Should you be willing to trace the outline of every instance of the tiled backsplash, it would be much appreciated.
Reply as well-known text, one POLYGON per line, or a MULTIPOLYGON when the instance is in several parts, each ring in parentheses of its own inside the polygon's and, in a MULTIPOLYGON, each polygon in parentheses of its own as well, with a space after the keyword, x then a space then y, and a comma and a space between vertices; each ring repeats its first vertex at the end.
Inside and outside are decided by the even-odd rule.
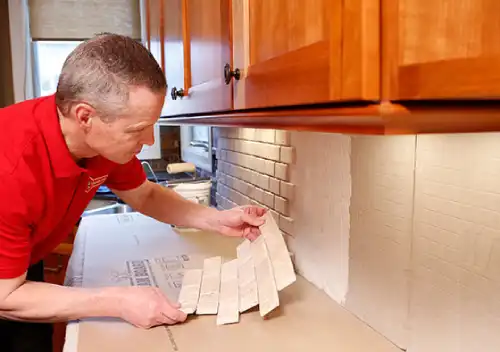
POLYGON ((177 126, 161 126, 160 129, 161 151, 162 158, 155 160, 148 160, 152 167, 155 172, 159 171, 164 172, 168 164, 172 163, 176 163, 180 162, 180 128, 177 126))
POLYGON ((245 129, 224 129, 219 129, 218 147, 216 154, 218 162, 217 173, 217 205, 221 208, 227 209, 237 205, 258 204, 270 210, 278 223, 282 231, 293 236, 293 221, 290 217, 289 204, 293 200, 294 186, 290 181, 289 167, 294 162, 294 151, 290 144, 290 132, 273 130, 245 129))
POLYGON ((239 204, 258 203, 270 208, 278 219, 295 259, 297 270, 307 279, 394 343, 410 352, 439 352, 498 351, 500 344, 500 215, 500 134, 471 134, 404 136, 358 136, 245 129, 220 129, 217 199, 219 206, 226 208, 239 204))

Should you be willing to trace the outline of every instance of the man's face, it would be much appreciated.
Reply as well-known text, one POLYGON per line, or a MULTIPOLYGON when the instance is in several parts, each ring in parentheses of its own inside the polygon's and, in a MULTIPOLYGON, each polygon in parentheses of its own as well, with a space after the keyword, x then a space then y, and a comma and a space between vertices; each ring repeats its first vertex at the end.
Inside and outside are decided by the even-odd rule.
POLYGON ((128 162, 137 154, 141 151, 144 145, 152 145, 154 142, 154 125, 157 121, 161 113, 165 95, 152 92, 148 89, 140 87, 131 88, 129 95, 128 108, 124 115, 127 116, 119 116, 109 121, 103 120, 99 118, 92 118, 91 128, 89 128, 85 136, 85 142, 95 153, 102 156, 107 159, 120 164, 124 164, 128 162))

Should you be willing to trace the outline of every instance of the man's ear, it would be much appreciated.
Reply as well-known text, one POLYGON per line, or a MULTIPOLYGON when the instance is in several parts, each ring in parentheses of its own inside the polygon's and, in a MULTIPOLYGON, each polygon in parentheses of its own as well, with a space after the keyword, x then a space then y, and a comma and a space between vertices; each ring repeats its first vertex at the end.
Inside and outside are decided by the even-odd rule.
POLYGON ((74 113, 76 120, 76 121, 80 127, 82 127, 85 131, 89 131, 92 125, 93 119, 95 116, 95 110, 93 107, 86 103, 79 103, 74 106, 74 113))

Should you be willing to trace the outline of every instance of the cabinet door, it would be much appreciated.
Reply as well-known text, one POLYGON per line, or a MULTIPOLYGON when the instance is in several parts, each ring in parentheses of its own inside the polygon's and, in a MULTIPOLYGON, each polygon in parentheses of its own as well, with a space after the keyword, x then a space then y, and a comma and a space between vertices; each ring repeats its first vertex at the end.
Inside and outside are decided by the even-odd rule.
POLYGON ((382 23, 384 51, 383 56, 383 96, 392 99, 438 99, 500 97, 500 0, 466 0, 462 1, 444 0, 382 0, 383 14, 382 23))
POLYGON ((230 15, 231 8, 230 0, 164 0, 165 36, 165 70, 169 88, 166 103, 163 112, 164 116, 191 113, 232 110, 232 86, 224 83, 224 64, 231 64, 230 15))
POLYGON ((145 44, 157 61, 160 66, 164 69, 165 63, 164 64, 163 42, 163 33, 164 19, 161 11, 164 6, 163 0, 145 0, 145 27, 146 33, 145 44))
POLYGON ((341 98, 341 54, 342 0, 233 0, 233 12, 234 70, 239 69, 242 75, 235 87, 235 108, 239 109, 327 102, 341 98))

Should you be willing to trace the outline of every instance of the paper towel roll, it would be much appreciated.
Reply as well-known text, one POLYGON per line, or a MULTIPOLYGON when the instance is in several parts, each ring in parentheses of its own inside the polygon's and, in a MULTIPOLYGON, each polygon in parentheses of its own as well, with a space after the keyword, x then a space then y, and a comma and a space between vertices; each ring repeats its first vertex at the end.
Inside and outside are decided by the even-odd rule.
POLYGON ((196 168, 194 164, 192 163, 173 163, 167 165, 167 172, 170 174, 174 174, 184 172, 195 172, 196 168))

